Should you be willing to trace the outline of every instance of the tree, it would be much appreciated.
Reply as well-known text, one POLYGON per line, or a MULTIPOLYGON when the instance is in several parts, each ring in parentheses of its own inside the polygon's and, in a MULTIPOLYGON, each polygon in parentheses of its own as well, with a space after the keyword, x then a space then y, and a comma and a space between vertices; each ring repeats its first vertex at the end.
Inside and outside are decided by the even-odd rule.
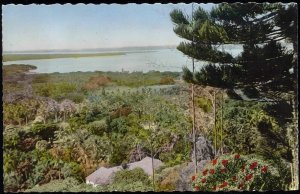
POLYGON ((227 88, 252 86, 259 90, 263 95, 272 94, 268 97, 280 99, 280 93, 294 90, 295 80, 295 72, 292 74, 288 73, 291 68, 297 71, 296 63, 293 63, 293 56, 296 52, 297 42, 296 27, 297 21, 296 12, 297 8, 295 4, 284 5, 280 4, 254 3, 236 3, 232 4, 222 3, 212 9, 209 13, 200 8, 194 14, 194 22, 189 21, 187 17, 179 10, 175 10, 170 14, 175 26, 174 31, 177 35, 189 41, 194 41, 194 43, 188 42, 182 42, 177 48, 183 53, 198 60, 207 61, 213 64, 204 67, 194 75, 184 70, 187 80, 200 84, 227 88), (217 47, 225 44, 244 44, 244 50, 241 56, 233 58, 228 52, 217 50, 217 47), (278 43, 281 40, 291 41, 294 46, 294 53, 286 52, 284 47, 278 43))
POLYGON ((66 99, 62 101, 59 106, 60 113, 63 114, 63 119, 65 123, 65 121, 67 116, 71 115, 72 114, 76 111, 75 104, 73 101, 66 99))
POLYGON ((186 81, 193 83, 229 89, 240 87, 252 92, 251 93, 258 93, 261 98, 265 97, 277 101, 288 100, 290 95, 294 100, 293 106, 296 114, 296 98, 297 94, 296 90, 297 80, 296 78, 298 69, 296 61, 297 57, 297 4, 241 3, 233 3, 235 4, 222 3, 212 9, 209 13, 200 8, 197 10, 198 14, 191 18, 196 22, 192 22, 179 10, 175 10, 170 14, 175 26, 174 31, 177 35, 191 42, 181 42, 177 49, 183 52, 183 53, 198 60, 209 61, 211 64, 204 66, 199 72, 191 73, 188 69, 184 69, 184 77, 186 81), (217 50, 217 46, 225 44, 243 44, 243 52, 237 57, 233 57, 224 51, 217 50), (288 51, 282 41, 289 42, 293 44, 294 51, 288 51))

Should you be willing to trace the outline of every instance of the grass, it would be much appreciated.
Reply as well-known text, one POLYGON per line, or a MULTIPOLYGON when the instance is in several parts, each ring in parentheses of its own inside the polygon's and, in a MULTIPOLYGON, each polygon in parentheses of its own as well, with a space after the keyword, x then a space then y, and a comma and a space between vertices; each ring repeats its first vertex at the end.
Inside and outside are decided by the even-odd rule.
POLYGON ((10 61, 29 60, 50 59, 61 58, 71 58, 90 57, 104 57, 113 56, 124 55, 127 53, 123 52, 112 52, 110 53, 91 53, 69 54, 4 54, 3 57, 3 62, 10 61))

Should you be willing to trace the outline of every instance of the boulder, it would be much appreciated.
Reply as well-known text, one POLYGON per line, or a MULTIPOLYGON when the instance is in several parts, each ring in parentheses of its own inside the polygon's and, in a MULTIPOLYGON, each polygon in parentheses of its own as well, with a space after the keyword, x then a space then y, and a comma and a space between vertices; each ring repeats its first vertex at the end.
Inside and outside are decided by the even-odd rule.
MULTIPOLYGON (((188 163, 183 166, 182 167, 180 171, 180 178, 177 184, 176 190, 179 191, 192 191, 191 182, 191 178, 194 174, 195 176, 194 163, 195 162, 192 162, 188 163)), ((197 163, 197 171, 198 173, 202 171, 205 165, 207 164, 208 160, 202 160, 197 163)))
MULTIPOLYGON (((196 144, 196 153, 197 161, 208 160, 214 159, 213 148, 210 141, 208 140, 203 136, 199 136, 197 139, 196 144)), ((192 161, 194 161, 194 151, 193 149, 191 154, 192 158, 192 161)))

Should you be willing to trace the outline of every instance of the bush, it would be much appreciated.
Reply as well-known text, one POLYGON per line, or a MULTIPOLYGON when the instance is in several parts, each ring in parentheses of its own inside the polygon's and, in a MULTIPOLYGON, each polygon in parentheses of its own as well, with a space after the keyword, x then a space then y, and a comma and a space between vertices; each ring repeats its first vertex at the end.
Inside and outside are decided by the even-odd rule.
POLYGON ((206 113, 211 111, 213 106, 212 105, 211 99, 210 101, 209 99, 202 97, 197 97, 196 100, 196 104, 206 113))
POLYGON ((136 168, 132 170, 122 170, 115 173, 114 182, 115 183, 125 183, 130 184, 135 182, 139 182, 139 181, 143 183, 143 184, 150 185, 150 182, 149 177, 144 171, 142 168, 136 168))
POLYGON ((174 84, 175 82, 173 78, 165 76, 166 77, 162 77, 160 80, 160 84, 166 85, 169 84, 174 84))
POLYGON ((16 148, 18 144, 19 144, 21 140, 19 134, 18 135, 19 128, 9 128, 11 129, 6 129, 3 133, 3 145, 5 149, 14 148, 16 148))
POLYGON ((45 140, 41 140, 37 142, 35 146, 35 148, 41 151, 43 151, 47 150, 48 147, 49 149, 49 145, 47 141, 45 140))
POLYGON ((103 119, 99 121, 95 121, 88 124, 87 127, 88 131, 89 131, 93 134, 101 136, 102 134, 103 136, 103 133, 107 131, 107 125, 105 119, 103 119))
POLYGON ((83 173, 82 169, 79 164, 78 164, 74 162, 69 162, 71 163, 65 163, 62 169, 61 170, 64 177, 64 178, 71 177, 72 177, 79 181, 83 181, 83 173))
POLYGON ((159 173, 156 177, 157 180, 156 181, 158 185, 158 190, 161 191, 172 191, 176 190, 178 183, 180 180, 180 171, 181 167, 178 165, 170 168, 163 169, 161 173, 159 173))
POLYGON ((8 174, 5 174, 4 179, 4 191, 7 192, 17 192, 19 189, 21 182, 20 176, 16 173, 14 172, 12 172, 8 174))
POLYGON ((110 191, 108 192, 115 191, 119 191, 123 192, 127 191, 130 192, 143 191, 141 192, 151 191, 153 190, 152 186, 151 186, 140 181, 136 181, 136 182, 125 183, 123 182, 119 183, 115 183, 102 188, 100 187, 99 190, 105 191, 110 191), (100 189, 101 188, 101 190, 100 189))
POLYGON ((275 190, 279 190, 283 189, 283 185, 279 181, 281 178, 277 169, 272 166, 268 163, 254 156, 249 155, 247 156, 242 156, 238 154, 226 154, 214 159, 204 167, 204 170, 197 175, 192 177, 192 186, 194 191, 220 191, 239 190, 258 191, 275 190))
POLYGON ((40 186, 36 186, 31 189, 24 191, 27 192, 99 192, 126 191, 132 191, 130 192, 139 191, 151 191, 153 187, 146 185, 140 181, 128 184, 126 183, 116 183, 108 185, 103 186, 99 186, 93 187, 92 185, 88 185, 84 183, 81 183, 77 180, 73 178, 67 178, 63 180, 54 180, 46 184, 40 186))
POLYGON ((32 132, 38 135, 43 139, 48 141, 50 137, 52 140, 54 137, 54 132, 58 130, 60 128, 55 124, 34 124, 31 129, 32 132))
POLYGON ((96 89, 102 86, 104 86, 108 85, 112 81, 110 77, 104 76, 101 76, 97 77, 90 77, 89 82, 85 84, 84 89, 87 90, 87 91, 96 89))

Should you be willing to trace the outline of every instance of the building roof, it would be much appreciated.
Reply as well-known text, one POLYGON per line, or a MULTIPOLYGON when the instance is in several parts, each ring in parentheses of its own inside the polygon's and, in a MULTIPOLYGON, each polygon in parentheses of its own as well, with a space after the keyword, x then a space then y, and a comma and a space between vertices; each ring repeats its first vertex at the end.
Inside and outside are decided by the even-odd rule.
POLYGON ((86 181, 88 181, 95 184, 100 185, 108 184, 112 182, 113 180, 114 173, 122 169, 122 167, 120 166, 115 166, 117 167, 109 168, 102 167, 98 169, 87 177, 86 176, 86 181))
MULTIPOLYGON (((142 168, 149 176, 152 175, 152 161, 151 157, 146 156, 145 158, 140 161, 132 163, 129 163, 128 165, 128 169, 131 170, 138 167, 142 168)), ((160 160, 156 159, 155 158, 153 162, 154 164, 154 169, 156 169, 163 165, 163 164, 160 160)))

